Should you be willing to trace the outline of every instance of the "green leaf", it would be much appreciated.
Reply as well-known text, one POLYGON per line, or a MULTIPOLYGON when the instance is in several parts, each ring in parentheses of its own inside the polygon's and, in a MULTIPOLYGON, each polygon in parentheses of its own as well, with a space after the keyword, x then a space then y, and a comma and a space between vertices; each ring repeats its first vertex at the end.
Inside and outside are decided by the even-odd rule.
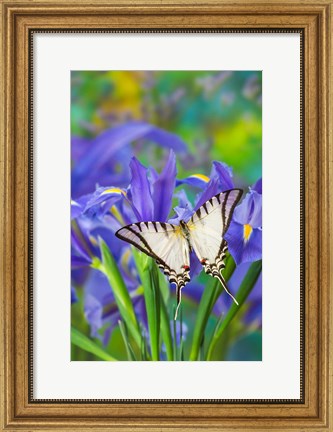
POLYGON ((237 301, 239 302, 239 306, 233 303, 230 308, 224 319, 220 323, 217 327, 211 340, 208 347, 207 360, 211 360, 215 347, 219 339, 225 330, 238 312, 252 290, 261 272, 262 268, 262 261, 260 260, 252 263, 246 275, 243 280, 237 293, 237 301))
POLYGON ((170 326, 170 319, 168 314, 167 307, 163 299, 163 296, 160 297, 161 325, 161 336, 166 348, 166 356, 168 361, 173 361, 174 357, 173 352, 173 344, 170 326))
POLYGON ((161 294, 165 304, 167 305, 170 297, 170 292, 169 283, 168 283, 165 275, 160 271, 158 271, 159 281, 159 285, 161 294))
POLYGON ((158 270, 153 260, 149 257, 133 249, 133 253, 136 264, 143 287, 145 303, 148 321, 148 325, 150 340, 152 361, 159 361, 160 324, 161 320, 160 305, 160 294, 158 270))
POLYGON ((133 361, 137 360, 133 350, 128 339, 127 329, 126 328, 125 324, 121 321, 119 320, 118 322, 120 330, 124 343, 126 350, 127 356, 129 361, 133 361))
POLYGON ((179 359, 180 361, 184 361, 184 341, 185 340, 181 339, 179 351, 179 359))
POLYGON ((135 313, 129 292, 128 291, 118 268, 118 266, 113 257, 108 247, 104 241, 100 238, 100 245, 102 257, 102 263, 94 261, 94 267, 103 272, 106 276, 112 289, 115 299, 117 305, 122 318, 126 325, 139 350, 141 346, 141 337, 140 328, 135 313))
POLYGON ((117 361, 117 359, 116 359, 111 356, 93 341, 76 329, 72 327, 71 328, 71 343, 76 346, 88 352, 93 354, 97 357, 103 360, 110 361, 117 361))
POLYGON ((198 360, 200 361, 204 361, 205 356, 204 355, 204 350, 205 340, 205 336, 204 334, 202 340, 199 351, 199 355, 198 360))
POLYGON ((169 284, 166 279, 165 275, 157 269, 159 279, 160 297, 160 310, 161 318, 160 316, 161 322, 161 337, 164 342, 166 349, 166 356, 168 361, 172 361, 174 357, 173 356, 173 345, 170 324, 170 318, 168 312, 167 306, 170 295, 170 291, 169 284))
MULTIPOLYGON (((209 282, 206 286, 201 299, 198 309, 197 317, 194 330, 191 350, 189 360, 193 361, 197 360, 204 335, 206 326, 210 315, 215 304, 218 298, 224 290, 222 286, 218 280, 214 278, 210 278, 209 282)), ((223 275, 226 282, 229 280, 235 269, 235 263, 231 256, 229 255, 226 261, 226 266, 223 272, 223 275)))

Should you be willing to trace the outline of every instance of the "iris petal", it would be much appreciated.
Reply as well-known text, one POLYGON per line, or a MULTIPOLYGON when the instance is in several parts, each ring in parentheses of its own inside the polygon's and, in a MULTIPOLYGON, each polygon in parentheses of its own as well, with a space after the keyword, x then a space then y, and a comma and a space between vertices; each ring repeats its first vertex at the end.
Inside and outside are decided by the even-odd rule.
MULTIPOLYGON (((127 147, 134 141, 140 139, 145 139, 150 140, 163 147, 172 149, 179 152, 184 152, 187 148, 186 144, 176 135, 144 122, 138 122, 132 121, 122 125, 119 125, 105 131, 95 138, 86 146, 84 154, 80 156, 72 171, 72 196, 77 197, 94 189, 96 183, 103 184, 104 180, 108 184, 116 184, 115 181, 121 177, 123 173, 118 173, 111 178, 110 173, 116 172, 115 163, 120 162, 122 167, 128 167, 130 152, 127 147)), ((126 178, 128 173, 124 172, 126 178)))
POLYGON ((262 194, 262 178, 258 179, 257 182, 250 188, 260 194, 262 194))
POLYGON ((218 178, 219 180, 220 191, 223 191, 228 190, 234 188, 234 183, 232 179, 233 175, 231 167, 230 167, 226 164, 222 162, 216 161, 215 162, 214 160, 211 174, 211 178, 218 178))
POLYGON ((78 299, 75 288, 72 285, 71 288, 71 304, 75 303, 79 300, 78 299))
POLYGON ((228 244, 228 248, 236 263, 238 265, 244 262, 251 262, 256 261, 262 258, 262 230, 258 228, 254 228, 247 242, 244 239, 244 225, 238 223, 234 221, 232 221, 228 230, 225 235, 225 238, 228 244))
POLYGON ((174 224, 179 224, 180 220, 184 220, 186 222, 189 220, 193 213, 192 205, 191 204, 187 197, 185 190, 181 190, 174 195, 174 196, 178 198, 178 206, 174 207, 174 212, 175 210, 176 215, 169 219, 168 222, 174 224))
POLYGON ((213 178, 215 179, 211 179, 206 188, 201 194, 197 200, 194 210, 195 211, 201 206, 214 196, 220 191, 219 188, 219 182, 217 178, 213 178))
POLYGON ((177 170, 176 169, 176 160, 174 152, 170 151, 168 159, 166 164, 163 170, 156 180, 153 185, 153 191, 152 195, 154 208, 154 220, 162 221, 166 221, 170 212, 172 204, 172 198, 175 186, 177 170))
POLYGON ((177 186, 184 184, 187 184, 194 187, 202 189, 207 187, 208 182, 209 184, 210 178, 205 175, 199 174, 193 174, 186 178, 179 180, 177 180, 177 186))
POLYGON ((251 225, 254 229, 262 226, 262 196, 255 191, 250 191, 245 197, 241 204, 235 208, 233 219, 240 224, 244 225, 247 224, 251 225))
POLYGON ((190 217, 191 217, 193 213, 187 209, 183 207, 178 207, 178 206, 173 209, 175 212, 177 214, 168 220, 169 223, 179 225, 181 219, 182 220, 186 222, 190 217))
POLYGON ((248 222, 252 227, 257 228, 261 227, 262 225, 262 196, 256 192, 254 190, 251 194, 251 195, 253 202, 253 209, 252 213, 248 222))
POLYGON ((130 184, 130 188, 128 196, 131 203, 136 216, 139 220, 148 221, 153 220, 154 214, 154 208, 150 182, 149 183, 148 176, 148 172, 147 168, 142 165, 136 158, 132 158, 130 166, 132 177, 130 184))
POLYGON ((111 314, 106 314, 105 310, 114 301, 114 297, 104 274, 92 268, 89 277, 85 284, 84 301, 84 310, 85 316, 90 326, 91 332, 91 336, 96 337, 102 340, 102 336, 97 332, 104 326, 114 326, 117 322, 114 317, 118 316, 118 309, 114 308, 111 314))
POLYGON ((72 199, 71 202, 71 220, 76 219, 83 214, 85 206, 86 206, 87 202, 91 199, 92 195, 90 194, 83 196, 75 200, 72 199))
POLYGON ((88 215, 92 217, 97 216, 104 216, 116 202, 126 197, 126 193, 122 189, 111 187, 101 187, 96 190, 92 195, 85 207, 84 212, 90 214, 88 215))

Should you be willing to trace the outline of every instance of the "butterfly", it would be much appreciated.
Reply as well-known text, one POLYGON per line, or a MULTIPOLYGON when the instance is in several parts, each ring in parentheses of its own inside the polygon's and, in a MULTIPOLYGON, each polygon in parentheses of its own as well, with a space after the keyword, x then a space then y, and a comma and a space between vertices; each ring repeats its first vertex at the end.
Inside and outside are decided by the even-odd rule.
POLYGON ((155 221, 138 222, 123 227, 115 233, 117 237, 133 245, 141 251, 154 259, 159 267, 168 278, 169 282, 176 285, 177 306, 174 319, 176 320, 181 301, 181 290, 190 280, 190 252, 194 251, 207 274, 218 279, 224 289, 232 298, 238 306, 237 300, 231 294, 221 273, 225 266, 224 262, 227 250, 227 243, 224 236, 229 227, 233 212, 242 195, 242 189, 231 189, 216 195, 203 204, 192 216, 189 221, 180 220, 179 225, 155 221))

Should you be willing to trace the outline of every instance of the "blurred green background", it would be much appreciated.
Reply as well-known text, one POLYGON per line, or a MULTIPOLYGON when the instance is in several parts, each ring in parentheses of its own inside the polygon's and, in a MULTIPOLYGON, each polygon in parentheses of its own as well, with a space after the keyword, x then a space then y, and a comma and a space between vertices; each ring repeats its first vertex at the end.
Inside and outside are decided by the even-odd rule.
MULTIPOLYGON (((196 167, 198 172, 209 175, 212 160, 220 160, 233 167, 235 177, 242 184, 253 184, 261 175, 262 153, 261 149, 262 141, 262 74, 258 71, 125 71, 78 71, 72 73, 72 83, 71 126, 72 136, 93 137, 113 125, 121 124, 129 120, 144 120, 178 135, 189 145, 190 153, 178 164, 179 176, 183 177, 194 172, 196 167)), ((140 161, 145 165, 153 164, 157 170, 158 155, 147 151, 140 153, 140 161)))

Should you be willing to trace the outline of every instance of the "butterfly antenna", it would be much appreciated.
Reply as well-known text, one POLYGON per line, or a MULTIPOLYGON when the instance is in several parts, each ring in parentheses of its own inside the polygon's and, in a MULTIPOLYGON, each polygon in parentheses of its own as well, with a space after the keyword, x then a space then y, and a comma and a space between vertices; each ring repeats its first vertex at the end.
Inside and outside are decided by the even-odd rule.
POLYGON ((174 320, 178 319, 177 318, 178 312, 181 302, 181 288, 177 285, 176 291, 177 301, 177 305, 175 313, 174 320))
POLYGON ((239 305, 239 303, 237 301, 228 289, 226 285, 226 283, 222 275, 218 274, 219 275, 215 274, 214 275, 220 282, 222 286, 227 293, 233 300, 237 305, 238 307, 239 305))

